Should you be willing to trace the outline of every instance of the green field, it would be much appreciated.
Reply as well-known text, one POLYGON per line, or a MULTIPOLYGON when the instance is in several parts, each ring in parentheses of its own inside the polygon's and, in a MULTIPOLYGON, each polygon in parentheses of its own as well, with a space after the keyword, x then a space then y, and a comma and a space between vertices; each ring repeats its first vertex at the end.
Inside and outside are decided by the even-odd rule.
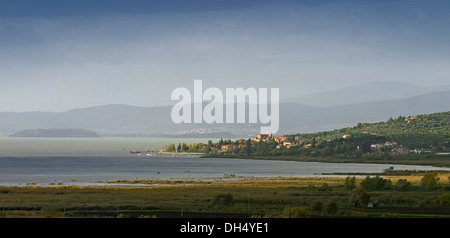
MULTIPOLYGON (((12 218, 23 217, 46 217, 50 218, 75 217, 113 217, 150 218, 185 217, 331 217, 448 217, 450 213, 450 205, 448 199, 450 192, 450 173, 439 173, 438 188, 428 191, 419 186, 424 174, 412 174, 408 176, 386 176, 392 183, 391 187, 375 191, 367 190, 366 193, 371 197, 366 201, 375 204, 372 209, 361 203, 355 206, 355 191, 345 187, 346 177, 277 178, 269 179, 243 179, 232 181, 223 181, 219 180, 197 184, 191 181, 179 182, 167 182, 171 185, 148 186, 144 187, 120 186, 113 182, 111 186, 97 187, 52 186, 46 187, 27 186, 23 187, 0 187, 0 217, 12 218), (411 185, 406 189, 401 189, 395 185, 399 179, 406 179, 411 185)), ((364 177, 357 177, 356 188, 360 187, 364 177)), ((150 181, 132 181, 138 183, 153 183, 150 181)), ((131 181, 117 181, 130 183, 131 181)))

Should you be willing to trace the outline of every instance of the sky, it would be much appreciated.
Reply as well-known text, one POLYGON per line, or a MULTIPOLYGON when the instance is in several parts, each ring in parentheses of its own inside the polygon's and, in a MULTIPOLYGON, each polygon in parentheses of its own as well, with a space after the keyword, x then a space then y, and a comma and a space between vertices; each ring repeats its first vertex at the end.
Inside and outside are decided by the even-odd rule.
POLYGON ((324 1, 319 0, 297 1, 192 0, 142 1, 108 0, 94 1, 76 0, 0 0, 0 111, 22 112, 27 111, 45 111, 60 112, 78 108, 109 104, 124 104, 138 106, 163 106, 176 103, 170 100, 171 92, 178 87, 193 89, 194 80, 203 79, 203 87, 232 88, 279 88, 281 99, 371 82, 390 81, 409 83, 424 87, 450 84, 450 2, 445 0, 375 1, 362 0, 324 1))

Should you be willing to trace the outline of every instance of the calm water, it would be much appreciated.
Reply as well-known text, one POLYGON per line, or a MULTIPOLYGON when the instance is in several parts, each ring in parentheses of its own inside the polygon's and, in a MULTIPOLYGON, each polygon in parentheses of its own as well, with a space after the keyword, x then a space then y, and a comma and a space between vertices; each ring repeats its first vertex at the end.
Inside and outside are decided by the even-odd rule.
MULTIPOLYGON (((190 143, 195 142, 204 142, 208 139, 141 138, 0 138, 0 186, 22 186, 34 182, 38 185, 46 186, 50 183, 69 185, 95 185, 102 181, 124 179, 209 179, 231 174, 236 176, 275 177, 281 176, 286 177, 318 176, 323 173, 344 172, 380 172, 391 165, 381 164, 346 164, 282 161, 252 160, 208 158, 199 158, 192 156, 178 156, 166 155, 147 156, 130 155, 129 150, 161 149, 164 145, 171 143, 177 144, 181 141, 190 143)), ((410 166, 392 165, 397 170, 429 170, 444 169, 425 166, 410 166)))
MULTIPOLYGON (((128 156, 131 150, 163 149, 164 146, 172 143, 177 145, 181 142, 190 143, 206 143, 209 139, 204 139, 185 138, 181 139, 173 138, 111 138, 107 137, 101 138, 18 138, 0 137, 0 157, 16 157, 45 156, 57 156, 61 157, 70 156, 75 156, 80 157, 86 156, 90 157, 95 156, 119 157, 124 156, 128 156)), ((214 141, 218 141, 218 139, 210 139, 214 141)))

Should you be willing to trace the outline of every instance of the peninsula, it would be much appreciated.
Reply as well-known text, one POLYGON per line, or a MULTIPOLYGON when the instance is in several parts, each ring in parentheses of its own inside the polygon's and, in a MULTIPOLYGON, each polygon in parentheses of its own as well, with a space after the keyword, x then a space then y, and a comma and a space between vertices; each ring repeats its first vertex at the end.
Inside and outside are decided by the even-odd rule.
POLYGON ((96 132, 83 129, 73 129, 53 128, 47 128, 43 129, 32 129, 20 131, 10 136, 11 137, 100 137, 96 132))

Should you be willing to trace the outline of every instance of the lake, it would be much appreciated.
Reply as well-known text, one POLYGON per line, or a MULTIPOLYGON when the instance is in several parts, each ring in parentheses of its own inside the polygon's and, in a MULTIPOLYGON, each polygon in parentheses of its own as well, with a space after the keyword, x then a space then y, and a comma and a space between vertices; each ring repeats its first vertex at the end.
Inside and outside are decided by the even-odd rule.
POLYGON ((165 144, 184 142, 188 143, 199 142, 207 142, 208 139, 144 138, 0 138, 0 186, 22 186, 33 183, 46 187, 49 183, 69 185, 101 185, 103 181, 122 179, 192 179, 203 180, 220 178, 225 179, 227 175, 251 177, 296 177, 319 176, 323 173, 348 172, 361 172, 366 173, 381 172, 392 165, 396 170, 450 170, 446 168, 439 168, 428 166, 373 164, 298 162, 288 161, 252 160, 221 158, 199 158, 195 156, 183 155, 133 155, 128 152, 134 150, 161 149, 165 144))

